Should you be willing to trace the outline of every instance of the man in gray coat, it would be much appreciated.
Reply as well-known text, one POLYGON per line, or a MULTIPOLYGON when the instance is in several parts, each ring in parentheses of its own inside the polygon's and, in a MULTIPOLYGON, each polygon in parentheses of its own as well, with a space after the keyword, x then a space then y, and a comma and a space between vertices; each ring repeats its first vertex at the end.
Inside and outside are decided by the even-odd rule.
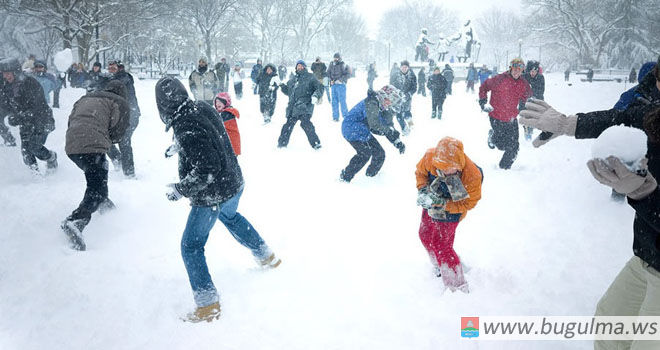
POLYGON ((66 154, 85 174, 87 185, 83 200, 75 210, 62 223, 61 227, 67 236, 73 249, 80 250, 85 250, 86 246, 82 237, 82 231, 89 222, 92 214, 99 209, 103 211, 114 208, 114 204, 109 200, 107 183, 108 175, 108 163, 106 157, 113 143, 119 143, 129 125, 130 113, 130 108, 126 98, 126 88, 120 81, 114 80, 109 82, 104 90, 90 92, 76 102, 69 117, 65 148, 66 154))

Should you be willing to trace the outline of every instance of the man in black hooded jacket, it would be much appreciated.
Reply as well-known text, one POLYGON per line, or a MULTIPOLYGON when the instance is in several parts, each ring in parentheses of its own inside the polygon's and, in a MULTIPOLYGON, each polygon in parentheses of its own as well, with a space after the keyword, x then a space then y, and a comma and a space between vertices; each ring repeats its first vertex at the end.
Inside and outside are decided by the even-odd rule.
POLYGON ((9 112, 8 123, 12 126, 18 126, 24 163, 30 167, 34 172, 38 172, 37 159, 46 161, 48 172, 53 172, 57 167, 57 154, 44 146, 49 133, 55 129, 55 123, 51 109, 48 105, 42 88, 36 79, 22 72, 20 62, 13 57, 0 61, 0 67, 9 97, 7 101, 9 105, 8 112, 9 112))
POLYGON ((173 129, 175 141, 179 152, 179 182, 168 185, 170 189, 167 194, 168 199, 174 201, 186 197, 190 199, 192 207, 183 234, 181 245, 182 255, 192 289, 197 308, 183 320, 192 322, 211 321, 220 317, 219 296, 209 273, 204 254, 204 247, 216 218, 222 222, 237 241, 249 249, 260 265, 265 268, 275 268, 282 262, 275 256, 250 222, 237 211, 239 201, 243 191, 244 183, 240 167, 221 119, 213 107, 204 102, 190 100, 183 84, 175 78, 164 77, 157 82, 155 90, 157 106, 161 119, 166 124, 166 130, 173 129))

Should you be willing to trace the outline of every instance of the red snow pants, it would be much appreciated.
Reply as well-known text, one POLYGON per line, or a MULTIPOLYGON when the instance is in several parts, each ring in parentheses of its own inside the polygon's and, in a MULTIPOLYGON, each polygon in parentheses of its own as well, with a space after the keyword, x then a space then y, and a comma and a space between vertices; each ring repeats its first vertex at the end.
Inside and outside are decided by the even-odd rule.
POLYGON ((444 264, 453 270, 460 264, 460 260, 453 248, 454 239, 458 222, 448 222, 434 221, 428 214, 427 210, 423 209, 419 233, 420 240, 433 260, 433 257, 437 263, 437 268, 444 264))

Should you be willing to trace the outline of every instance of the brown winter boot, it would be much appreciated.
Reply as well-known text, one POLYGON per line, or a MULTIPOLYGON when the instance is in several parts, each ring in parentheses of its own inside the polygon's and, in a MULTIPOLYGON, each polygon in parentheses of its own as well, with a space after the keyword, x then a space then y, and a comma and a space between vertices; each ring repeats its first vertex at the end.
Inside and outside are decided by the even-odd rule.
POLYGON ((187 322, 198 323, 203 321, 210 322, 219 319, 221 312, 219 301, 215 303, 207 306, 201 307, 197 307, 195 311, 187 315, 182 321, 187 322))
POLYGON ((264 259, 259 262, 262 268, 269 269, 275 268, 279 266, 281 264, 281 260, 274 255, 274 253, 271 253, 271 255, 264 259))

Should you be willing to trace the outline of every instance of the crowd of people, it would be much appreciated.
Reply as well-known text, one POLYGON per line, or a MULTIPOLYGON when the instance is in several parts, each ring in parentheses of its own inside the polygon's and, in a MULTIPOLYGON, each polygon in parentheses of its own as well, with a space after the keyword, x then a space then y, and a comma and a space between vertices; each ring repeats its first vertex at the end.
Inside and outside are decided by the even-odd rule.
MULTIPOLYGON (((545 81, 539 62, 514 58, 505 72, 497 74, 484 65, 478 72, 472 63, 467 69, 466 92, 471 92, 479 81, 479 108, 489 116, 488 147, 505 151, 498 166, 509 170, 517 157, 519 146, 519 118, 529 141, 535 128, 542 132, 532 143, 538 147, 561 135, 594 139, 609 126, 622 123, 645 131, 648 136, 647 172, 632 172, 615 159, 589 161, 588 165, 593 177, 627 199, 635 211, 633 257, 598 304, 597 315, 660 315, 660 256, 657 245, 660 236, 658 214, 660 193, 657 187, 660 148, 660 62, 648 62, 639 70, 638 85, 623 94, 613 109, 567 116, 555 110, 544 101, 545 81)), ((161 120, 174 135, 174 144, 166 150, 166 158, 178 154, 180 182, 169 184, 167 198, 173 201, 189 198, 191 207, 181 242, 182 255, 197 308, 183 319, 190 322, 210 321, 220 316, 219 296, 206 266, 204 247, 217 217, 236 240, 251 251, 259 265, 265 268, 276 268, 281 262, 250 222, 237 211, 245 181, 236 157, 241 154, 238 109, 233 106, 228 87, 232 79, 235 98, 241 99, 244 75, 238 63, 232 70, 224 58, 210 70, 208 60, 202 57, 188 79, 192 99, 181 80, 170 77, 160 78, 155 87, 156 103, 161 120)), ((258 60, 252 68, 250 76, 264 122, 269 123, 275 112, 278 90, 289 98, 277 146, 285 149, 298 120, 313 150, 321 148, 321 142, 311 121, 316 105, 322 103, 324 94, 332 106, 332 121, 341 122, 341 134, 356 152, 339 175, 340 180, 349 183, 367 163, 366 176, 374 177, 384 165, 386 153, 376 137, 383 135, 401 155, 407 150, 401 136, 409 135, 413 126, 412 99, 416 92, 425 97, 428 88, 432 102, 431 119, 442 119, 444 102, 452 93, 454 71, 448 63, 442 68, 429 61, 428 76, 423 68, 416 75, 406 59, 393 67, 387 85, 374 90, 373 85, 378 74, 373 63, 367 69, 368 90, 364 98, 349 110, 346 101, 347 86, 354 72, 337 52, 328 66, 318 57, 308 71, 306 61, 298 60, 286 83, 287 68, 258 60), (395 117, 401 130, 395 129, 395 117)), ((108 158, 128 178, 136 178, 131 139, 141 116, 132 76, 120 60, 110 60, 105 74, 99 62, 87 73, 81 65, 73 64, 68 74, 71 87, 85 87, 89 91, 75 103, 69 116, 65 145, 66 156, 85 173, 86 187, 84 198, 60 226, 74 250, 86 250, 82 233, 96 211, 104 212, 115 208, 108 194, 108 158)), ((423 155, 416 168, 417 204, 423 208, 419 236, 429 254, 435 273, 451 291, 470 292, 460 260, 452 246, 458 224, 480 200, 484 171, 466 155, 461 140, 445 137, 423 155)), ((16 146, 16 140, 4 123, 5 116, 9 125, 18 127, 23 161, 34 173, 39 173, 38 159, 45 162, 48 173, 58 168, 57 154, 44 146, 55 125, 48 95, 62 87, 60 79, 47 72, 47 64, 32 57, 22 66, 17 58, 0 60, 3 77, 0 88, 0 133, 6 146, 16 146)), ((605 350, 606 343, 596 343, 605 350)))

